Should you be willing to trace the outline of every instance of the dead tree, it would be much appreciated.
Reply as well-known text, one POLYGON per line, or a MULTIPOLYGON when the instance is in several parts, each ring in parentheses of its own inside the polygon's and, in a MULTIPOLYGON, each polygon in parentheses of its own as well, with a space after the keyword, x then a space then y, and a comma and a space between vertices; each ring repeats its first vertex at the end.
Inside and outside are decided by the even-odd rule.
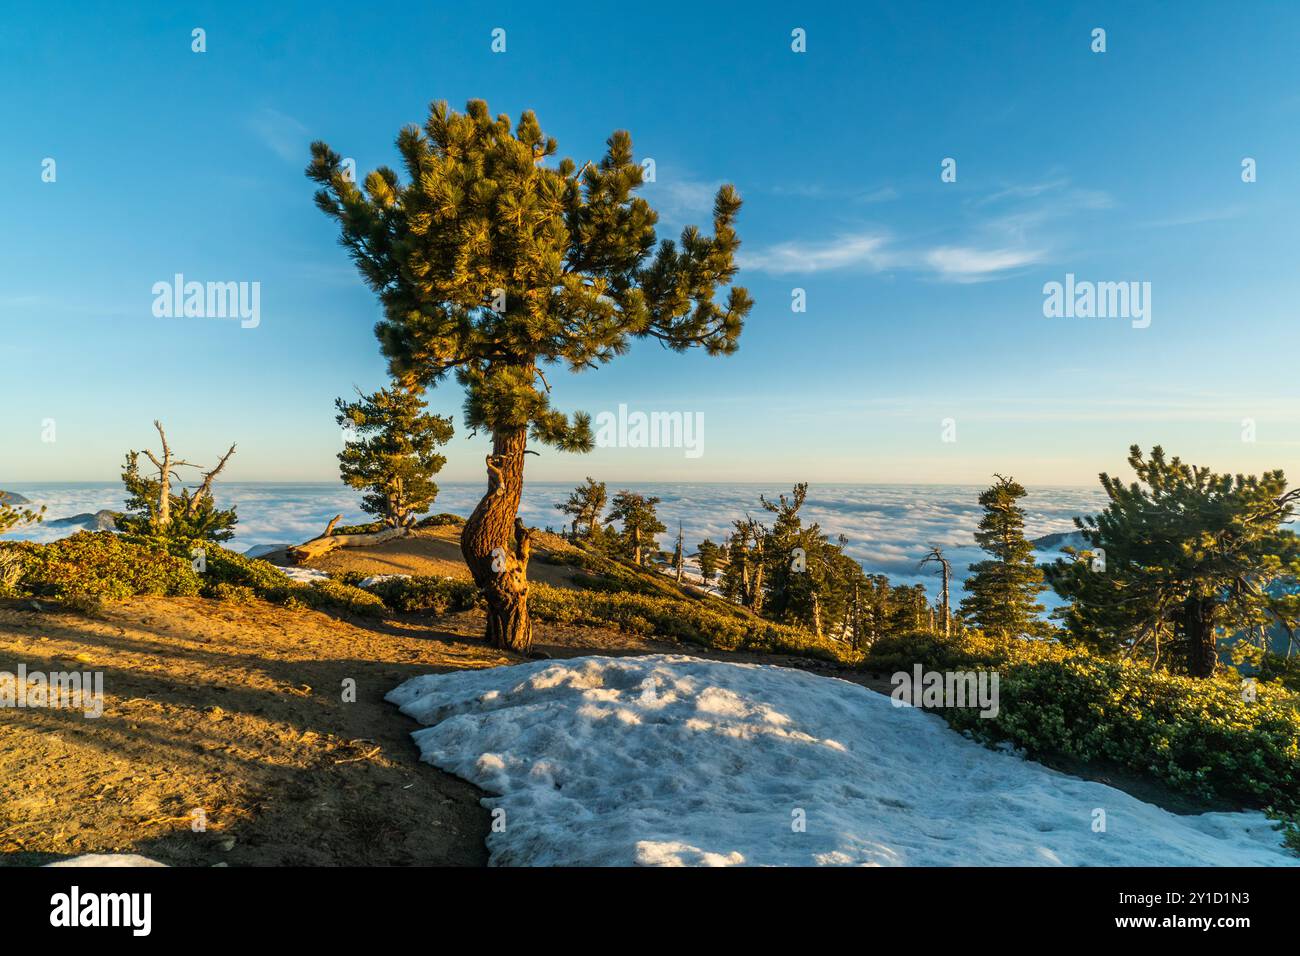
MULTIPOLYGON (((181 482, 177 469, 184 467, 202 467, 187 461, 174 458, 161 421, 155 420, 154 425, 160 436, 162 459, 146 448, 143 453, 158 471, 156 501, 146 502, 152 517, 152 523, 156 531, 166 531, 172 522, 172 481, 181 482)), ((202 482, 192 495, 185 491, 178 499, 186 517, 194 517, 211 497, 212 483, 224 469, 237 448, 233 443, 214 468, 203 474, 202 482)))
POLYGON ((949 592, 951 572, 951 565, 944 555, 942 549, 938 546, 932 546, 926 557, 919 563, 918 567, 922 567, 928 563, 937 563, 941 566, 942 585, 941 612, 944 626, 943 631, 945 637, 949 637, 951 621, 949 598, 949 592))

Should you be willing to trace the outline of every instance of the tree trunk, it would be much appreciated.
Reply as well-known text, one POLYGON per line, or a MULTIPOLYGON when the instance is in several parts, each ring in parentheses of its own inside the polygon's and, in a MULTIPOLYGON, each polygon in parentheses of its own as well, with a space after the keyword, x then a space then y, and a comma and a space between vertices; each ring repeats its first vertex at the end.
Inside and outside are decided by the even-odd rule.
POLYGON ((944 629, 943 628, 945 638, 950 637, 951 621, 951 617, 949 599, 949 583, 950 569, 946 560, 942 566, 942 609, 944 629))
POLYGON ((342 535, 326 535, 287 549, 287 556, 295 563, 300 563, 321 556, 339 548, 371 547, 409 534, 411 529, 407 526, 385 528, 377 532, 342 535))
POLYGON ((1201 678, 1213 676, 1218 666, 1217 644, 1214 621, 1214 607, 1198 601, 1188 601, 1184 607, 1184 628, 1188 657, 1188 671, 1191 676, 1201 678))
POLYGON ((461 549, 467 565, 487 604, 486 640, 493 646, 526 654, 531 647, 532 630, 527 608, 527 567, 530 550, 529 533, 517 516, 523 484, 523 463, 527 437, 526 429, 521 428, 493 435, 493 455, 487 457, 488 490, 462 529, 461 549))

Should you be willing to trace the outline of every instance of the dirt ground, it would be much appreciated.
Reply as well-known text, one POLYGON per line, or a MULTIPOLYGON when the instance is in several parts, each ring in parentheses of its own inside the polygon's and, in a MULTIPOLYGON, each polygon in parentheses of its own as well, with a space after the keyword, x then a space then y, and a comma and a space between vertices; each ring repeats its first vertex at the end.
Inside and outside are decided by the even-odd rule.
MULTIPOLYGON (((448 527, 416 530, 409 535, 371 547, 335 550, 301 565, 337 576, 347 572, 357 572, 368 575, 402 574, 407 575, 435 575, 469 580, 471 576, 460 551, 459 527, 448 527)), ((562 539, 544 532, 533 530, 534 559, 528 569, 528 579, 559 587, 570 587, 576 572, 569 567, 547 563, 546 559, 552 554, 571 549, 562 539)), ((285 566, 290 565, 286 553, 279 551, 265 556, 268 561, 285 566)))
POLYGON ((416 760, 410 723, 381 698, 393 685, 418 674, 505 663, 506 659, 476 641, 397 622, 355 624, 312 611, 291 611, 260 602, 243 605, 188 599, 139 599, 109 608, 95 617, 0 607, 0 669, 103 671, 104 715, 91 720, 70 709, 4 709, 0 737, 0 859, 8 863, 37 863, 84 852, 134 851, 173 865, 482 864, 486 819, 475 788, 416 760), (343 702, 346 679, 355 680, 355 703, 343 702))

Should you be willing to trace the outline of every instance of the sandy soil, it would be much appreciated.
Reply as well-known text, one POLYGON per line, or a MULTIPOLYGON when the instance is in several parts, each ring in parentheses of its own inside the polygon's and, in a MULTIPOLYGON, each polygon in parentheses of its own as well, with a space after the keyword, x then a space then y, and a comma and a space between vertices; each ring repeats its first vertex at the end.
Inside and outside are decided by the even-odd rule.
POLYGON ((99 618, 0 607, 0 669, 97 670, 104 672, 105 713, 96 720, 68 710, 5 710, 0 720, 0 861, 33 864, 84 852, 137 852, 172 865, 483 864, 487 820, 477 789, 416 760, 409 722, 381 699, 384 693, 409 676, 457 668, 490 666, 507 660, 476 641, 397 622, 356 624, 315 612, 290 611, 260 602, 244 606, 191 599, 139 599, 107 609, 99 618), (341 699, 344 679, 356 681, 356 703, 341 699), (195 832, 196 809, 201 809, 206 829, 195 832))
MULTIPOLYGON (((450 526, 416 531, 407 536, 366 548, 337 549, 302 565, 336 576, 349 571, 369 575, 397 574, 445 576, 469 580, 470 575, 460 551, 459 528, 450 526)), ((547 563, 549 557, 572 549, 558 536, 533 530, 534 559, 529 566, 529 579, 555 586, 571 587, 576 572, 569 567, 547 563)), ((279 552, 266 556, 273 564, 288 565, 287 554, 279 552)))

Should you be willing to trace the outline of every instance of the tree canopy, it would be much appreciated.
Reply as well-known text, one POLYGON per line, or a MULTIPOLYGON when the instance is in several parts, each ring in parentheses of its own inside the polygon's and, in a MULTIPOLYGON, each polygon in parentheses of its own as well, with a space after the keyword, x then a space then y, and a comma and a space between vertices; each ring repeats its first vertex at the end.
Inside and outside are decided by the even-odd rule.
POLYGON ((426 512, 438 493, 438 485, 432 480, 447 460, 436 450, 451 440, 454 428, 450 418, 428 413, 424 402, 412 391, 395 386, 382 389, 351 402, 336 399, 338 424, 352 427, 357 437, 348 441, 339 456, 341 479, 351 487, 367 491, 360 506, 367 513, 378 516, 390 527, 404 526, 417 514, 426 512))
POLYGON ((1138 480, 1127 484, 1104 473, 1099 477, 1109 503, 1100 514, 1075 520, 1088 546, 1047 569, 1053 588, 1071 603, 1062 613, 1071 637, 1104 650, 1142 653, 1201 677, 1213 673, 1218 663, 1218 639, 1231 634, 1260 634, 1271 626, 1281 626, 1292 639, 1300 620, 1300 597, 1293 588, 1275 586, 1300 577, 1300 539, 1284 525, 1293 519, 1300 489, 1289 490, 1281 469, 1258 476, 1215 474, 1210 468, 1188 464, 1155 446, 1148 457, 1134 444, 1127 459, 1138 480))
POLYGON ((1035 598, 1045 589, 1042 571, 1034 561, 1033 547, 1024 537, 1024 512, 1017 502, 1027 494, 1025 488, 1011 478, 995 475, 996 483, 980 495, 979 502, 985 510, 974 539, 992 558, 970 565, 972 575, 963 583, 968 596, 961 601, 960 610, 966 620, 983 630, 1004 637, 1044 635, 1051 627, 1039 617, 1045 609, 1035 598))

